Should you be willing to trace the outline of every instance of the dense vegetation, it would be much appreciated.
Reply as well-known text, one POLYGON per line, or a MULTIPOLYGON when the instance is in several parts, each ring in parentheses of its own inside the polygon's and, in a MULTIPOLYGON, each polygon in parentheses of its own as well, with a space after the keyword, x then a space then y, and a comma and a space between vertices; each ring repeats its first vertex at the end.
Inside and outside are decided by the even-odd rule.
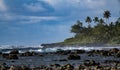
POLYGON ((104 11, 103 16, 103 18, 95 17, 92 19, 91 17, 87 16, 85 22, 88 23, 88 26, 83 26, 83 23, 82 22, 78 20, 77 23, 72 26, 71 27, 71 32, 76 34, 75 35, 75 36, 71 38, 66 39, 64 42, 61 43, 66 44, 120 44, 120 17, 117 18, 115 22, 109 22, 109 17, 110 19, 111 15, 110 11, 106 10, 108 11, 104 11), (92 26, 91 27, 91 23, 95 23, 97 25, 92 26))

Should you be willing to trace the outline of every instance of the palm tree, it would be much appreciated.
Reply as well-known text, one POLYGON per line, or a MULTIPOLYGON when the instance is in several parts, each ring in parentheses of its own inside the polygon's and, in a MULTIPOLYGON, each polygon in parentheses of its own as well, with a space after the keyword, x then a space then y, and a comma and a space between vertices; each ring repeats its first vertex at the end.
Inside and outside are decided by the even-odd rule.
POLYGON ((106 10, 105 12, 104 10, 103 17, 106 18, 106 24, 107 22, 107 18, 108 20, 110 16, 111 18, 111 14, 110 11, 106 10))
POLYGON ((98 17, 94 17, 93 21, 96 23, 97 22, 99 22, 99 18, 98 17))
POLYGON ((99 21, 99 23, 103 25, 104 24, 104 20, 101 18, 99 21))
POLYGON ((71 28, 72 28, 71 31, 72 32, 78 34, 82 31, 83 27, 82 26, 83 23, 78 20, 76 25, 75 23, 71 28))
POLYGON ((88 24, 88 27, 90 27, 90 22, 91 24, 92 20, 89 16, 87 16, 85 22, 89 23, 88 24))

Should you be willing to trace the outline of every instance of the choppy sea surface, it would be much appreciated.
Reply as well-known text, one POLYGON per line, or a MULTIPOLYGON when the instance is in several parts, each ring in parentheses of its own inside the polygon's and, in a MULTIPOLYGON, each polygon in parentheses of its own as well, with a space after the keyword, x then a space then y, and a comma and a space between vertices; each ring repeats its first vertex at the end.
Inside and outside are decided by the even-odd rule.
POLYGON ((7 53, 8 53, 12 50, 15 49, 19 50, 19 52, 33 51, 36 52, 44 52, 42 53, 47 52, 55 52, 59 50, 84 50, 88 51, 93 50, 108 50, 113 48, 117 48, 120 49, 120 46, 109 46, 111 47, 105 46, 95 46, 97 47, 93 46, 95 47, 89 46, 91 47, 85 46, 76 46, 78 47, 74 46, 70 46, 60 47, 50 47, 48 48, 47 46, 47 48, 40 45, 34 46, 18 46, 4 45, 0 45, 0 52, 7 53))

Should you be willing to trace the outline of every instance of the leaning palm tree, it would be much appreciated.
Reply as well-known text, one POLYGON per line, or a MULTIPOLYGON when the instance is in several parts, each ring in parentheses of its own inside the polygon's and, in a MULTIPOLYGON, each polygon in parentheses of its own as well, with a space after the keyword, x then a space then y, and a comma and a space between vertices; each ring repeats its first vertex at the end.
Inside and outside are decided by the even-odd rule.
POLYGON ((111 18, 111 14, 110 11, 106 10, 105 12, 104 10, 103 17, 106 18, 106 24, 107 22, 108 24, 107 19, 108 21, 110 16, 111 18))
POLYGON ((91 24, 92 20, 89 16, 87 16, 85 22, 87 22, 89 27, 90 27, 90 22, 91 24))

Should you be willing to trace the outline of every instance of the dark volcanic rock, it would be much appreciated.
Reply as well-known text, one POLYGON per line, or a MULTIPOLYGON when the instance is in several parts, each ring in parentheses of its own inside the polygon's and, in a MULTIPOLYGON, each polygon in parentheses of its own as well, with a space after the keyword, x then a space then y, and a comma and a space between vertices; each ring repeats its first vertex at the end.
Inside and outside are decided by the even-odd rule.
POLYGON ((34 52, 28 52, 30 51, 23 53, 22 52, 21 56, 31 56, 38 55, 38 54, 34 52))
POLYGON ((85 66, 92 66, 99 65, 101 63, 97 63, 93 60, 85 60, 84 63, 85 66))
POLYGON ((9 56, 9 54, 5 53, 3 53, 2 56, 4 58, 8 58, 9 56))
POLYGON ((82 54, 85 53, 85 50, 76 50, 77 55, 78 54, 82 54))
POLYGON ((66 55, 71 53, 71 50, 64 50, 66 51, 62 50, 59 50, 55 53, 58 54, 66 55))
POLYGON ((63 66, 61 66, 59 70, 74 70, 74 66, 71 65, 71 64, 67 64, 63 66))
POLYGON ((3 58, 10 59, 18 59, 18 56, 15 54, 4 54, 6 53, 2 54, 3 58))
POLYGON ((120 50, 116 48, 112 48, 114 49, 110 49, 109 52, 112 53, 116 53, 120 50))
POLYGON ((19 51, 17 50, 13 50, 9 53, 12 54, 19 54, 19 51))
POLYGON ((9 57, 6 59, 18 59, 18 56, 15 54, 9 54, 9 57))
POLYGON ((100 54, 103 56, 111 56, 112 54, 108 51, 103 50, 99 52, 101 53, 100 54))
POLYGON ((71 54, 68 56, 68 60, 80 60, 81 58, 79 55, 75 54, 71 54))
POLYGON ((115 56, 116 57, 120 57, 120 52, 119 50, 115 56))

